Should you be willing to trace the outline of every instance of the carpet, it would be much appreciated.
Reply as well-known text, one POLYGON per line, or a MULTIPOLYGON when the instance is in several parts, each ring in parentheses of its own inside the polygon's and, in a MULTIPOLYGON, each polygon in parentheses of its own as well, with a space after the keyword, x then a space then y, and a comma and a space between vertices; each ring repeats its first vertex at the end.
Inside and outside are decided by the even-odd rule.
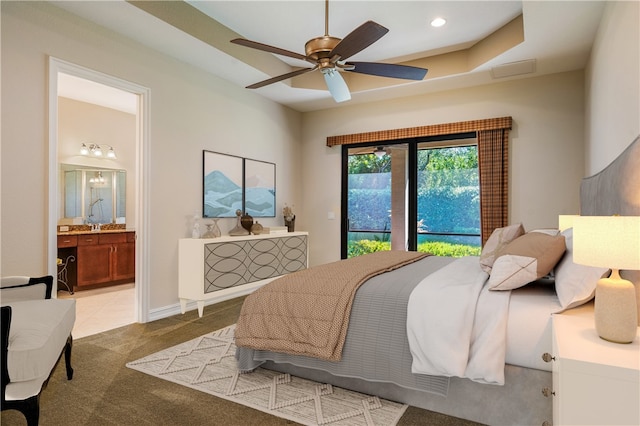
POLYGON ((251 373, 240 373, 236 368, 234 336, 235 324, 126 364, 129 368, 256 409, 283 418, 307 425, 357 426, 362 425, 372 426, 377 425, 395 426, 406 409, 406 405, 348 390, 260 368, 251 373))

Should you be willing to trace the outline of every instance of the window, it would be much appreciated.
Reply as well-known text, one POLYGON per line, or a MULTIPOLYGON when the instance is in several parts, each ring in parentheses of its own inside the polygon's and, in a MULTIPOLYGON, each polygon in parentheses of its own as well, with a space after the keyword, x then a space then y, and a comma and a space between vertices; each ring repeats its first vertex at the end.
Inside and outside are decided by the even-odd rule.
POLYGON ((443 144, 418 143, 417 167, 417 250, 430 253, 455 257, 480 254, 481 239, 480 216, 480 186, 479 182, 477 145, 474 137, 473 142, 465 141, 453 141, 443 144))
POLYGON ((478 155, 475 133, 444 137, 418 138, 400 143, 386 144, 382 142, 345 146, 343 150, 343 219, 342 258, 351 257, 380 250, 417 250, 445 256, 479 255, 481 242, 478 155))
MULTIPOLYGON (((327 137, 327 147, 343 146, 342 213, 341 231, 342 239, 342 258, 347 257, 347 244, 349 225, 347 214, 347 175, 348 155, 347 148, 380 146, 376 141, 388 141, 389 144, 402 143, 407 140, 414 140, 418 138, 428 138, 432 141, 439 140, 448 140, 455 137, 477 137, 480 188, 481 240, 483 245, 495 229, 508 225, 509 173, 509 133, 512 126, 512 117, 500 117, 429 125, 333 136, 327 137)), ((417 170, 417 155, 411 154, 416 149, 409 145, 407 162, 414 165, 408 167, 407 171, 417 170)), ((407 186, 408 193, 415 194, 417 177, 408 179, 407 186)), ((407 233, 407 248, 411 249, 416 247, 415 233, 407 233)), ((410 208, 407 213, 409 222, 416 218, 414 211, 410 208)), ((412 203, 412 198, 408 198, 408 204, 412 203)))

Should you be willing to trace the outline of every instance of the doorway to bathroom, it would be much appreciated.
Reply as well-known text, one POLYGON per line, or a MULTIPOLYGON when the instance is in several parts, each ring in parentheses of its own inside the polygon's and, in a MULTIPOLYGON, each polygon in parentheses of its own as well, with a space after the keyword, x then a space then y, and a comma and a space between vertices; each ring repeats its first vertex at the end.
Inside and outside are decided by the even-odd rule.
MULTIPOLYGON (((133 83, 51 57, 49 63, 49 251, 48 260, 50 273, 58 278, 58 298, 76 298, 77 314, 74 337, 82 337, 135 322, 146 322, 148 310, 148 271, 146 235, 147 220, 146 189, 148 135, 148 89, 133 83), (87 253, 84 258, 94 261, 102 255, 106 256, 112 276, 105 279, 82 275, 80 253, 87 253), (70 252, 76 256, 59 256, 58 243, 60 235, 101 241, 90 251, 80 246, 70 252), (116 258, 127 246, 135 247, 126 261, 135 266, 126 276, 118 275, 116 258), (69 169, 79 170, 81 179, 70 184, 65 182, 65 174, 70 175, 69 169), (102 239, 113 241, 109 250, 98 250, 102 239), (123 175, 122 181, 103 179, 116 174, 123 175), (116 241, 120 231, 127 235, 125 242, 116 241), (67 280, 72 280, 72 285, 65 285, 67 280), (77 197, 70 196, 75 190, 77 197)), ((86 268, 93 274, 95 268, 86 268)))

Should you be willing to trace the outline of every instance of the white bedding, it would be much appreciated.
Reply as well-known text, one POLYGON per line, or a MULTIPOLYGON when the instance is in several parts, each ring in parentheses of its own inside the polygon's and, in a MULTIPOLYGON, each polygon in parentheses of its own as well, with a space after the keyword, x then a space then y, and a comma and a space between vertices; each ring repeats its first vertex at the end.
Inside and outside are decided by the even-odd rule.
POLYGON ((506 363, 518 366, 543 370, 551 372, 551 365, 542 360, 542 354, 546 352, 552 353, 552 342, 551 319, 552 314, 561 310, 561 306, 558 300, 553 284, 530 284, 511 292, 511 296, 507 332, 507 342, 506 363))
POLYGON ((503 364, 508 364, 551 372, 551 365, 542 360, 542 354, 552 352, 551 315, 563 311, 552 283, 540 281, 512 291, 489 291, 483 286, 487 278, 483 272, 476 269, 477 258, 470 257, 450 265, 430 275, 426 285, 419 285, 409 299, 407 325, 408 336, 414 362, 412 368, 414 373, 442 375, 469 378, 477 382, 500 384, 504 383, 503 364), (485 313, 490 332, 473 338, 470 334, 470 317, 467 312, 475 312, 476 300, 480 308, 478 314, 485 313), (434 344, 433 334, 440 335, 439 344, 434 344), (500 342, 500 332, 507 339, 500 342), (421 324, 433 324, 425 329, 421 324), (506 333, 501 331, 506 323, 506 333), (461 320, 453 321, 454 315, 461 320), (505 311, 505 297, 508 307, 505 311), (507 313, 505 317, 498 312, 507 313), (443 287, 449 288, 443 293, 443 287), (421 342, 430 342, 428 346, 421 342), (450 286, 453 281, 456 285, 450 286))
POLYGON ((489 291, 486 285, 488 275, 481 268, 477 257, 466 257, 458 259, 423 279, 413 291, 409 299, 407 310, 407 332, 410 350, 413 358, 412 373, 467 378, 482 383, 504 385, 504 370, 506 347, 506 331, 510 291, 489 291))

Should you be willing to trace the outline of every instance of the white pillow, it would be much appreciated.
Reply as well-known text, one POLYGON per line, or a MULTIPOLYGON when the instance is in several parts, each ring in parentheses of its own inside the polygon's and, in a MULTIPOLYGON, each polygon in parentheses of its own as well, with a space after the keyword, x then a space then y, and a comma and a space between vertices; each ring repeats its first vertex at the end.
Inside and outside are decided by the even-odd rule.
POLYGON ((606 268, 589 266, 577 264, 573 262, 573 230, 570 228, 563 231, 567 248, 565 255, 555 267, 555 282, 556 292, 563 310, 570 309, 581 305, 594 298, 597 281, 605 275, 610 270, 606 268))

